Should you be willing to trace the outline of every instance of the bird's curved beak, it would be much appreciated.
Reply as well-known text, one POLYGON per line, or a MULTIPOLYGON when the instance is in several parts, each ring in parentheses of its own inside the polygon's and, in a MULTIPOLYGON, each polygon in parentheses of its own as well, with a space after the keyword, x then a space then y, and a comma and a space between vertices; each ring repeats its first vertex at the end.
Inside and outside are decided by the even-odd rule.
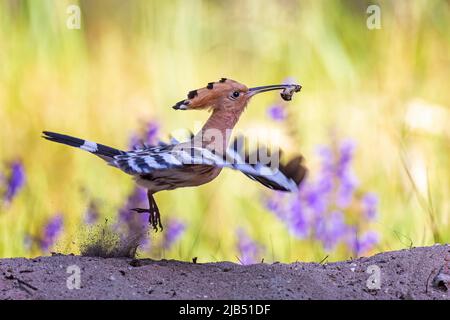
POLYGON ((272 85, 262 86, 250 88, 248 92, 245 94, 247 94, 249 98, 259 93, 275 90, 284 90, 281 92, 281 96, 284 100, 288 101, 291 100, 292 96, 295 92, 300 92, 302 86, 297 84, 281 84, 279 85, 272 85))

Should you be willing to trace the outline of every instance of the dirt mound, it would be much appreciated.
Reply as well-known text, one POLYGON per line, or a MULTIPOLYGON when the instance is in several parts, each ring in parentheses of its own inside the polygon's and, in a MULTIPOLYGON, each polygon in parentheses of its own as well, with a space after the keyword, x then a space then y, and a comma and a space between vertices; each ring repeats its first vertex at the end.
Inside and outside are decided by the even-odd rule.
POLYGON ((146 259, 138 260, 123 258, 101 258, 59 255, 32 259, 16 258, 0 260, 0 299, 449 299, 450 245, 436 245, 429 247, 423 247, 383 253, 367 258, 327 264, 309 263, 240 265, 228 262, 198 264, 168 260, 155 261, 146 259))

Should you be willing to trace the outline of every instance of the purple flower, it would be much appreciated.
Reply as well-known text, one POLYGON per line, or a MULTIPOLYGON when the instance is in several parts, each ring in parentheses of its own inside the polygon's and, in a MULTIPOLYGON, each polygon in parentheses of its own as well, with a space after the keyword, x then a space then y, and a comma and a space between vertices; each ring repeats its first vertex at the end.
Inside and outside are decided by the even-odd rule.
POLYGON ((271 106, 267 109, 267 113, 269 117, 273 120, 277 121, 281 121, 280 122, 285 120, 287 116, 287 114, 286 110, 284 106, 279 104, 276 104, 271 106))
POLYGON ((327 215, 320 217, 316 222, 316 226, 315 230, 316 234, 316 238, 322 242, 323 246, 326 250, 331 250, 341 241, 347 230, 347 226, 346 226, 343 213, 339 211, 334 211, 327 215))
POLYGON ((378 242, 379 244, 379 235, 374 231, 369 231, 365 232, 362 236, 359 236, 356 228, 353 228, 349 235, 349 245, 356 256, 362 255, 373 249, 378 242))
POLYGON ((147 203, 148 198, 147 197, 147 193, 145 189, 135 186, 135 187, 130 195, 127 200, 127 204, 126 204, 129 208, 133 208, 141 206, 147 203))
POLYGON ((317 152, 319 156, 320 160, 320 170, 318 174, 317 183, 314 191, 323 196, 329 193, 333 190, 334 184, 335 168, 334 161, 334 155, 330 147, 323 146, 319 147, 317 152))
POLYGON ((300 191, 300 196, 303 200, 304 204, 303 205, 309 208, 316 216, 323 214, 327 210, 328 206, 328 193, 329 191, 327 185, 325 188, 324 184, 328 184, 329 183, 324 181, 320 182, 316 185, 307 182, 300 188, 299 193, 300 191))
POLYGON ((146 134, 145 139, 146 137, 146 143, 151 146, 157 145, 159 141, 158 137, 159 133, 160 125, 156 122, 152 121, 147 124, 146 134))
POLYGON ((273 197, 268 198, 266 201, 266 208, 270 211, 271 211, 277 214, 278 215, 279 210, 280 212, 279 204, 278 197, 273 196, 273 197))
POLYGON ((339 176, 343 175, 346 171, 350 169, 351 162, 353 158, 354 150, 356 145, 354 141, 349 139, 345 139, 347 140, 342 141, 340 145, 339 144, 338 158, 337 169, 336 169, 338 177, 339 176))
POLYGON ((305 210, 299 198, 296 202, 295 200, 291 203, 291 207, 290 209, 291 213, 290 220, 288 224, 291 231, 296 237, 300 238, 304 238, 309 234, 310 230, 310 224, 305 214, 305 210))
POLYGON ((340 177, 340 183, 338 187, 336 201, 337 206, 342 209, 344 209, 348 207, 351 203, 355 189, 357 185, 357 180, 355 176, 350 172, 346 172, 345 174, 340 177))
POLYGON ((170 220, 167 225, 167 228, 164 235, 163 244, 163 248, 167 250, 169 250, 172 246, 181 236, 185 230, 186 227, 185 224, 180 221, 176 220, 170 220))
POLYGON ((351 163, 353 156, 355 144, 352 140, 345 140, 336 148, 336 152, 331 147, 323 146, 318 149, 318 153, 321 160, 321 168, 317 181, 318 191, 321 196, 332 192, 336 192, 335 203, 341 209, 347 208, 350 204, 353 198, 353 194, 358 182, 351 168, 351 163))
POLYGON ((372 220, 376 218, 377 214, 378 201, 378 197, 373 193, 366 193, 361 200, 363 208, 363 213, 366 218, 370 220, 372 220))
POLYGON ((351 166, 351 162, 353 157, 355 146, 354 141, 347 139, 342 142, 339 146, 339 150, 338 159, 336 166, 336 176, 339 180, 340 184, 339 185, 337 199, 336 201, 338 206, 341 208, 345 208, 349 206, 353 197, 353 193, 358 183, 356 178, 352 171, 351 166))
POLYGON ((240 255, 239 260, 243 265, 253 264, 261 260, 261 256, 264 250, 262 246, 257 243, 250 238, 243 229, 237 229, 237 240, 238 238, 237 247, 238 251, 240 255))
POLYGON ((265 203, 266 207, 269 211, 272 211, 280 220, 284 220, 288 218, 286 217, 287 213, 287 210, 286 212, 285 204, 286 200, 285 193, 281 192, 275 192, 272 197, 266 198, 266 199, 265 203))
POLYGON ((350 224, 346 220, 346 214, 351 215, 359 207, 350 205, 355 201, 355 191, 358 186, 358 181, 352 170, 352 163, 355 147, 355 143, 351 140, 345 140, 341 142, 335 142, 330 146, 320 146, 317 151, 320 162, 319 169, 315 176, 309 177, 301 184, 298 193, 281 197, 276 194, 266 202, 266 207, 276 215, 287 226, 289 231, 296 237, 302 239, 309 237, 320 241, 326 250, 332 250, 338 243, 347 241, 348 250, 359 253, 368 251, 377 241, 376 233, 368 231, 359 240, 356 235, 362 227, 375 217, 377 212, 377 198, 373 193, 367 193, 361 200, 361 214, 355 216, 367 218, 350 224))
POLYGON ((361 244, 361 252, 363 253, 367 252, 371 250, 375 247, 375 245, 379 243, 380 239, 378 234, 374 231, 367 231, 361 238, 360 242, 361 244))
MULTIPOLYGON (((130 194, 122 208, 119 211, 119 223, 130 223, 137 214, 137 213, 130 209, 136 208, 140 208, 147 204, 147 195, 145 190, 141 188, 136 186, 131 194, 130 194)), ((139 214, 142 216, 146 217, 148 222, 148 214, 139 214)))
POLYGON ((129 146, 129 150, 140 149, 146 146, 156 146, 159 142, 159 138, 158 138, 160 126, 157 122, 152 121, 147 124, 143 133, 134 134, 130 137, 129 146))
POLYGON ((360 241, 360 254, 363 254, 371 250, 375 247, 375 245, 379 243, 379 235, 374 231, 368 231, 362 235, 360 241))
POLYGON ((136 186, 131 194, 130 194, 125 203, 118 211, 118 220, 115 226, 115 228, 120 234, 123 240, 129 237, 138 237, 138 240, 141 246, 145 246, 149 244, 149 239, 147 234, 149 227, 149 213, 138 213, 130 209, 136 208, 144 208, 148 206, 147 199, 147 195, 144 189, 136 186))
POLYGON ((43 251, 48 251, 51 246, 53 246, 56 240, 62 231, 63 227, 63 217, 61 214, 57 214, 49 220, 43 229, 41 240, 40 244, 43 251))
POLYGON ((134 150, 139 149, 143 147, 143 143, 142 141, 137 135, 133 134, 130 138, 129 140, 128 147, 129 150, 134 150))
POLYGON ((21 161, 17 160, 11 164, 10 174, 8 178, 7 177, 6 190, 4 195, 4 199, 6 203, 11 203, 13 199, 24 185, 25 183, 25 173, 24 168, 21 161))

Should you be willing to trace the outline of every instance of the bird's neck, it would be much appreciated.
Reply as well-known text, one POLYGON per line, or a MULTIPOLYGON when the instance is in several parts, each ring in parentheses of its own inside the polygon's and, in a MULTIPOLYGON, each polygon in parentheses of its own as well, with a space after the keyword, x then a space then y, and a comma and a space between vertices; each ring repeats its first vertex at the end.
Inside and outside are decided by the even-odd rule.
POLYGON ((219 109, 215 109, 207 121, 194 138, 196 142, 201 143, 202 147, 214 150, 218 154, 223 154, 227 147, 230 139, 232 130, 235 126, 239 119, 242 111, 219 109))

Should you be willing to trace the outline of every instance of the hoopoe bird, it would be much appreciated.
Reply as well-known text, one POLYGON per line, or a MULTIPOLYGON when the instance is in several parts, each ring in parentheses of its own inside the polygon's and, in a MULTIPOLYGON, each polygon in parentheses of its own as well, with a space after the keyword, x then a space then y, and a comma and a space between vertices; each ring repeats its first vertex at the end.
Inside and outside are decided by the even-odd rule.
POLYGON ((302 164, 302 157, 298 156, 285 165, 279 164, 276 168, 272 168, 270 163, 262 163, 258 160, 250 163, 248 154, 243 155, 239 152, 235 139, 234 147, 227 149, 231 132, 252 97, 260 93, 275 90, 282 90, 281 97, 287 101, 291 100, 293 93, 301 91, 301 85, 287 84, 263 86, 250 88, 234 80, 223 78, 219 82, 209 82, 206 87, 188 92, 187 98, 177 103, 172 107, 176 110, 198 110, 209 109, 211 113, 210 117, 198 133, 192 136, 189 141, 181 143, 177 142, 168 144, 161 143, 155 146, 143 146, 134 150, 124 151, 101 144, 62 134, 47 131, 43 131, 43 137, 48 140, 79 148, 94 154, 106 161, 109 165, 113 166, 134 177, 137 184, 147 189, 149 208, 135 208, 131 210, 141 213, 149 213, 149 223, 156 230, 163 229, 159 210, 153 195, 160 191, 186 187, 200 186, 209 182, 217 177, 223 168, 230 168, 240 171, 250 178, 274 190, 293 192, 298 190, 298 186, 305 176, 307 170, 302 164))

